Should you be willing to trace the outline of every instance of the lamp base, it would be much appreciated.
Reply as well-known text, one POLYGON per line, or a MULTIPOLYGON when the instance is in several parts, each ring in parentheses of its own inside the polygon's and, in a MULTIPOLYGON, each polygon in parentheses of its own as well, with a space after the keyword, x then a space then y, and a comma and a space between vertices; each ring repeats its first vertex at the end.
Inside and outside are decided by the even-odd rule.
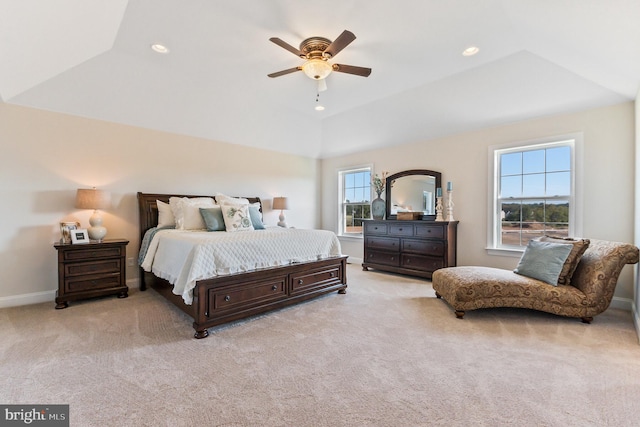
POLYGON ((278 221, 277 225, 284 228, 287 228, 287 225, 285 221, 285 217, 282 211, 281 212, 279 216, 279 223, 278 221))
POLYGON ((98 211, 96 210, 90 218, 89 222, 91 226, 87 230, 90 240, 94 240, 100 242, 103 240, 107 233, 107 229, 102 225, 103 220, 98 211))

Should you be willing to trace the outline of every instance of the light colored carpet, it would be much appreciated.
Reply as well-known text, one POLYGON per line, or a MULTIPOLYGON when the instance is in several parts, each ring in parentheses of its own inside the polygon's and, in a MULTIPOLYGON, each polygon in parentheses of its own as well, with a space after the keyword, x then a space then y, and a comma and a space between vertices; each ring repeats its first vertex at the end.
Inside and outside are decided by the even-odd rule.
POLYGON ((362 272, 359 265, 348 265, 349 287, 347 295, 334 293, 297 306, 210 330, 210 338, 195 341, 190 319, 152 290, 145 292, 133 291, 127 300, 111 297, 71 303, 68 309, 54 310, 54 302, 0 310, 1 340, 0 347, 0 402, 7 404, 70 404, 71 426, 400 426, 463 425, 486 426, 508 425, 531 426, 634 426, 640 424, 640 352, 630 313, 612 309, 596 317, 592 325, 533 311, 502 309, 468 312, 464 320, 457 320, 449 306, 436 298, 428 281, 375 272, 362 272))

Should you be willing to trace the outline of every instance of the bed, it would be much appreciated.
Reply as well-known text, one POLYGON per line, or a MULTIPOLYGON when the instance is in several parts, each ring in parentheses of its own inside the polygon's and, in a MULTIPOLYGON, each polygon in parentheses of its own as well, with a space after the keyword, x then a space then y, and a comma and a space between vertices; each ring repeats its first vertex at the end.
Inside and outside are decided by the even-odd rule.
MULTIPOLYGON (((189 293, 190 299, 174 292, 174 285, 167 280, 140 267, 140 290, 144 291, 150 286, 168 300, 193 318, 194 337, 200 339, 209 336, 208 328, 270 311, 294 304, 336 291, 341 294, 346 293, 347 284, 346 269, 347 256, 339 254, 326 258, 301 261, 283 265, 271 266, 248 271, 232 272, 195 280, 189 293)), ((215 197, 209 196, 137 193, 139 210, 140 238, 142 243, 148 230, 158 227, 158 213, 157 200, 168 203, 171 197, 215 197)), ((249 203, 259 204, 261 213, 261 200, 257 197, 248 197, 249 203)), ((242 234, 246 232, 230 234, 242 234)))

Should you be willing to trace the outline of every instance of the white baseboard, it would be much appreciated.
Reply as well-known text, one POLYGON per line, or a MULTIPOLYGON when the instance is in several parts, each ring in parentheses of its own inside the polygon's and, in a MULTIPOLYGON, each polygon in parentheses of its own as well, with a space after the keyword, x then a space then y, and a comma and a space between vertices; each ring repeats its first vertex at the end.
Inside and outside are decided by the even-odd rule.
POLYGON ((56 290, 47 291, 25 294, 6 297, 0 297, 0 308, 14 307, 19 306, 43 303, 44 302, 49 302, 53 303, 55 300, 56 290))
POLYGON ((364 261, 360 258, 348 256, 350 257, 347 259, 347 263, 350 264, 360 264, 360 266, 363 262, 364 261))
POLYGON ((632 311, 633 303, 632 299, 626 298, 622 298, 613 296, 610 306, 612 308, 621 309, 627 311, 632 311))
MULTIPOLYGON (((0 308, 16 307, 19 306, 43 303, 48 301, 54 304, 57 290, 46 291, 5 297, 0 297, 0 308)), ((139 280, 136 278, 126 280, 127 286, 131 289, 139 289, 139 280)))
POLYGON ((634 304, 636 303, 632 303, 632 315, 634 323, 634 325, 638 339, 638 340, 640 344, 640 317, 638 311, 638 307, 634 304))

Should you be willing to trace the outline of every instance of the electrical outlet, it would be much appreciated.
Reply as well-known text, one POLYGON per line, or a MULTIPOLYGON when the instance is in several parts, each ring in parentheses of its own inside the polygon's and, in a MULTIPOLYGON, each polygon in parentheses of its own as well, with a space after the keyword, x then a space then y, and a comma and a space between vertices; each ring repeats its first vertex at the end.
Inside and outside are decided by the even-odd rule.
POLYGON ((134 259, 133 257, 129 257, 127 260, 127 265, 130 267, 134 267, 134 259))

